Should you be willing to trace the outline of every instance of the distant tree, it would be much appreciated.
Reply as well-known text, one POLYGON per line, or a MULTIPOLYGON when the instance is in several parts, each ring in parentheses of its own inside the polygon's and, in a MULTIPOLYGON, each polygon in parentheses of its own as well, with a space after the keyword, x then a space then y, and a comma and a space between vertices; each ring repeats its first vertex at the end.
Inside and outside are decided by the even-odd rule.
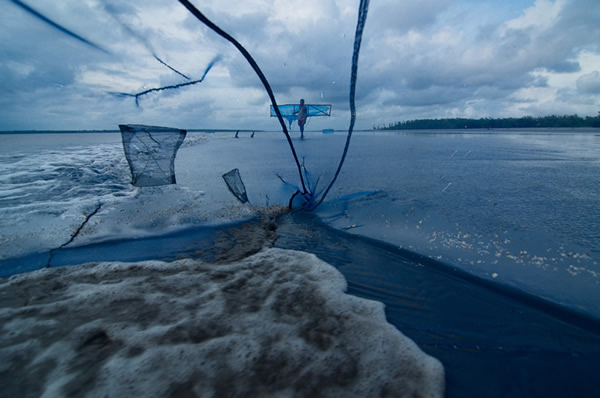
POLYGON ((600 111, 597 117, 586 116, 584 119, 576 114, 559 116, 555 115, 540 117, 527 116, 519 118, 482 118, 478 119, 458 118, 434 119, 422 119, 403 121, 393 123, 389 123, 388 127, 383 126, 375 129, 390 130, 412 130, 435 129, 476 129, 519 128, 553 128, 600 127, 600 111))

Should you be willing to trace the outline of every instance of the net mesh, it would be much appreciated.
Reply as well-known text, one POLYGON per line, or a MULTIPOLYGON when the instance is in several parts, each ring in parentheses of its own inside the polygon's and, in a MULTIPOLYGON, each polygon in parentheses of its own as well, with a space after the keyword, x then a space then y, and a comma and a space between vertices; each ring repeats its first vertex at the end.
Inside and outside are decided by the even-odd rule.
POLYGON ((222 175, 222 179, 223 178, 227 186, 232 193, 240 202, 244 203, 248 202, 248 199, 245 186, 240 176, 239 169, 236 168, 222 175))
POLYGON ((124 151, 131 171, 133 185, 140 187, 167 185, 176 183, 174 161, 178 150, 186 136, 186 130, 165 127, 138 125, 119 125, 121 132, 124 151))

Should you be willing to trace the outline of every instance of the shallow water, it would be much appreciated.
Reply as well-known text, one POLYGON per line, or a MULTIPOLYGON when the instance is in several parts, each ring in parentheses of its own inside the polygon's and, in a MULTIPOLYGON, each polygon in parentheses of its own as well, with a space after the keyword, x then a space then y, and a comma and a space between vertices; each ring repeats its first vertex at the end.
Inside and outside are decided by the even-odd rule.
MULTIPOLYGON (((595 131, 541 131, 512 132, 356 132, 346 164, 327 201, 311 216, 297 214, 279 221, 277 246, 313 252, 345 273, 352 293, 386 303, 389 321, 447 366, 449 396, 489 396, 491 390, 502 396, 593 396, 599 386, 591 373, 599 364, 599 347, 600 221, 600 135, 595 131)), ((118 134, 85 134, 1 135, 0 167, 2 172, 0 263, 2 277, 43 267, 95 261, 169 259, 192 256, 212 261, 243 257, 273 240, 261 219, 239 225, 238 220, 254 219, 256 208, 240 205, 225 187, 220 175, 238 167, 253 205, 286 205, 298 179, 285 139, 278 133, 259 133, 252 139, 247 135, 189 133, 176 159, 177 186, 138 189, 129 185, 129 176, 118 134), (67 244, 84 222, 86 226, 67 244)), ((310 184, 321 190, 335 169, 345 138, 342 134, 324 135, 310 133, 304 141, 295 140, 298 153, 310 173, 310 184)))
MULTIPOLYGON (((342 173, 327 200, 315 213, 333 227, 377 239, 460 268, 478 276, 509 285, 600 318, 600 233, 600 134, 593 130, 439 131, 422 132, 356 132, 342 173)), ((56 248, 66 243, 90 213, 101 208, 72 245, 92 244, 102 241, 163 234, 172 231, 236 221, 249 217, 253 212, 240 205, 223 184, 221 175, 238 167, 252 204, 261 207, 267 204, 286 205, 298 182, 296 167, 284 137, 276 132, 260 132, 250 139, 250 133, 241 133, 237 140, 232 133, 207 134, 189 133, 175 160, 178 185, 154 190, 132 188, 118 133, 46 134, 2 134, 0 215, 5 222, 0 229, 0 258, 8 259, 56 248)), ((299 156, 309 173, 308 182, 320 192, 332 176, 344 145, 345 135, 308 133, 306 140, 293 139, 299 156)))
MULTIPOLYGON (((344 194, 367 189, 379 192, 375 195, 362 197, 348 203, 331 202, 329 214, 342 211, 345 216, 331 222, 334 226, 391 243, 457 266, 474 274, 492 279, 494 275, 504 282, 569 305, 600 314, 596 307, 600 273, 600 213, 597 209, 600 198, 600 137, 592 133, 580 133, 543 131, 535 134, 530 132, 475 133, 453 132, 441 134, 401 133, 384 136, 359 135, 353 143, 350 157, 338 187, 344 194)), ((323 214, 328 210, 327 206, 318 213, 323 214)))
MULTIPOLYGON (((596 304, 600 298, 600 213, 597 209, 600 198, 600 137, 595 130, 533 130, 487 131, 378 132, 356 132, 352 141, 346 163, 328 199, 316 212, 326 222, 339 229, 380 240, 456 266, 481 277, 497 280, 571 307, 600 316, 600 310, 596 304)), ((295 189, 280 183, 276 175, 297 186, 298 180, 289 149, 281 135, 265 133, 250 139, 247 135, 236 140, 227 135, 217 135, 202 145, 180 151, 177 162, 179 184, 195 189, 205 189, 211 202, 223 202, 233 199, 220 180, 220 173, 239 168, 252 203, 259 205, 267 203, 285 204, 295 189)), ((340 133, 324 135, 312 133, 304 141, 294 140, 298 155, 310 174, 309 181, 321 191, 333 175, 346 137, 340 133)))
POLYGON ((385 303, 387 320, 417 343, 425 352, 439 359, 446 368, 447 397, 562 397, 567 396, 594 397, 600 387, 600 382, 595 376, 595 370, 600 364, 600 320, 569 311, 501 284, 477 278, 447 265, 390 245, 336 231, 314 220, 313 215, 297 214, 285 218, 278 230, 277 247, 311 252, 340 270, 349 282, 348 293, 385 303))
MULTIPOLYGON (((384 303, 387 320, 419 345, 423 351, 440 360, 446 369, 447 397, 498 397, 517 396, 540 397, 594 397, 600 385, 595 373, 600 361, 600 320, 564 308, 496 282, 475 277, 454 267, 380 241, 364 238, 333 229, 311 214, 299 212, 273 218, 252 220, 245 223, 187 230, 156 237, 114 241, 57 250, 52 257, 52 266, 75 265, 90 261, 141 261, 158 259, 168 261, 187 257, 209 261, 226 262, 247 256, 273 244, 277 247, 313 253, 342 272, 348 283, 348 293, 384 303)), ((48 259, 49 253, 42 253, 19 262, 32 265, 37 257, 42 265, 48 259)))

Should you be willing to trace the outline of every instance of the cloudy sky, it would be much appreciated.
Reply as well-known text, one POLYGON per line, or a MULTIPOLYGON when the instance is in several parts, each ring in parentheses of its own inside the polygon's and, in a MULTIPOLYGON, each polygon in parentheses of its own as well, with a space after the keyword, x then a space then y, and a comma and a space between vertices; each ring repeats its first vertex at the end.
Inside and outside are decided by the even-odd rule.
MULTIPOLYGON (((57 129, 115 129, 119 123, 151 124, 183 128, 279 129, 276 119, 269 117, 269 99, 257 76, 233 46, 200 23, 177 0, 21 0, 51 20, 100 47, 102 51, 69 36, 18 7, 13 0, 0 0, 0 130, 57 129), (118 92, 135 94, 147 89, 186 82, 184 78, 157 61, 154 55, 192 79, 199 79, 213 58, 221 56, 202 83, 180 89, 141 96, 137 107, 134 98, 114 95, 118 92)), ((357 128, 368 129, 403 120, 452 117, 498 117, 559 114, 597 115, 600 110, 600 4, 595 0, 371 0, 360 56, 357 90, 357 128)), ((308 129, 347 128, 349 122, 348 99, 351 57, 359 0, 192 0, 193 4, 215 23, 236 38, 251 53, 273 87, 278 104, 298 102, 333 104, 332 117, 311 119, 308 129)))

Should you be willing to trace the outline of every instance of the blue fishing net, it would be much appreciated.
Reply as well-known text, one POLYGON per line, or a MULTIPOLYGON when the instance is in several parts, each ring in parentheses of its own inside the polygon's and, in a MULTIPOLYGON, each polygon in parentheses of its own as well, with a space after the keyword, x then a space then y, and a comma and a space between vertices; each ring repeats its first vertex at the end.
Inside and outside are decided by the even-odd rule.
POLYGON ((175 168, 174 163, 177 152, 184 140, 187 132, 183 130, 173 128, 141 125, 120 125, 124 151, 128 163, 130 167, 132 178, 132 185, 140 187, 167 185, 176 183, 175 168))

